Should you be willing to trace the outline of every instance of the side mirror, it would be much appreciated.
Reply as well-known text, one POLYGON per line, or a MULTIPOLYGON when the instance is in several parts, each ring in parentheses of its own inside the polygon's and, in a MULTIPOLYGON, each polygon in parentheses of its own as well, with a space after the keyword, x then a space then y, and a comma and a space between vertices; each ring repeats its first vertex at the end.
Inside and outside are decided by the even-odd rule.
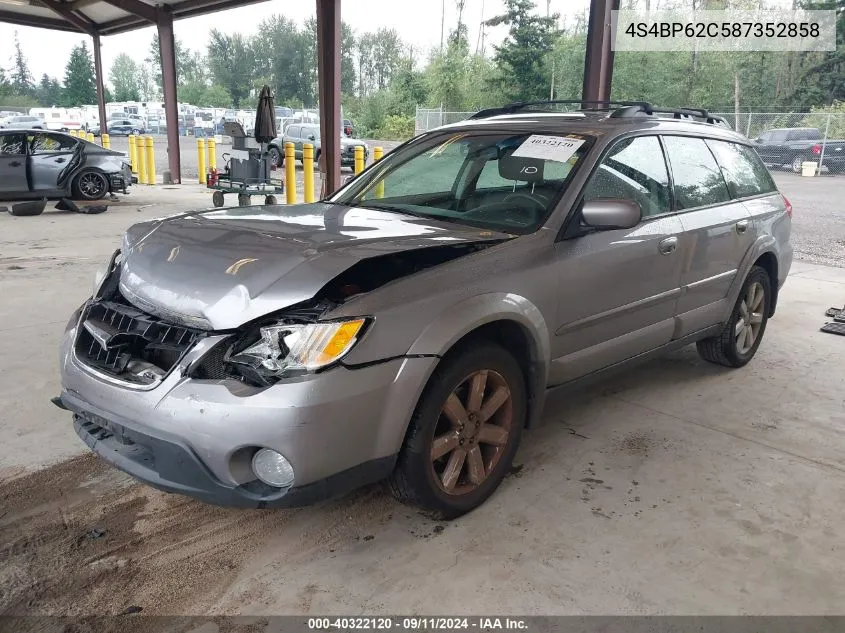
POLYGON ((314 136, 313 134, 308 136, 308 139, 313 141, 316 140, 315 134, 314 136))
POLYGON ((591 227, 602 230, 619 229, 626 229, 635 227, 642 220, 642 212, 640 206, 634 201, 623 199, 600 199, 589 201, 584 203, 581 214, 584 223, 591 227))

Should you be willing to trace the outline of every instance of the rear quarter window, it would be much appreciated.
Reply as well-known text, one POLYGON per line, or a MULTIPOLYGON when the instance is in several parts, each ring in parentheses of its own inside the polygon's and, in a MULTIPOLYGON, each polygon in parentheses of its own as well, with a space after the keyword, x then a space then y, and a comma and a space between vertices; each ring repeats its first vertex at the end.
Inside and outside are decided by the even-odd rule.
POLYGON ((707 139, 707 143, 716 158, 728 187, 733 198, 741 198, 775 192, 777 189, 768 171, 754 150, 746 146, 730 142, 707 139))

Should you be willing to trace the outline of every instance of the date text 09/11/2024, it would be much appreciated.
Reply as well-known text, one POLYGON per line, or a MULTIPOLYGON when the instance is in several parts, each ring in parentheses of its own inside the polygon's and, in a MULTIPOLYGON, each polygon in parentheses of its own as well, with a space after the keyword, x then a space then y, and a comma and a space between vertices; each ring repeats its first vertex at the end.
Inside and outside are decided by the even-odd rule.
POLYGON ((524 619, 505 617, 419 617, 342 617, 308 618, 308 629, 318 631, 394 630, 406 631, 419 630, 458 631, 470 630, 481 631, 514 630, 528 631, 528 624, 524 619))

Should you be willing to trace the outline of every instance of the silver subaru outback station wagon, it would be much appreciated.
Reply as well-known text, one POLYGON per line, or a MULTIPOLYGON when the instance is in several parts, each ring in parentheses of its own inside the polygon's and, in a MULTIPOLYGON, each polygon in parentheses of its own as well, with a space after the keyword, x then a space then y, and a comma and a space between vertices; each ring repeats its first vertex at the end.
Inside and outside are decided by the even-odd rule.
POLYGON ((509 471, 523 431, 539 421, 547 395, 664 351, 694 343, 704 360, 741 368, 756 354, 791 264, 791 209, 747 139, 704 110, 661 110, 646 103, 606 104, 594 110, 558 112, 545 103, 522 103, 477 113, 472 119, 426 133, 408 141, 321 202, 292 206, 259 206, 197 211, 131 226, 115 254, 97 273, 93 294, 70 318, 61 347, 61 396, 53 401, 72 413, 76 433, 103 459, 154 487, 222 505, 253 507, 298 506, 386 478, 397 498, 449 519, 471 510, 491 495, 509 471))

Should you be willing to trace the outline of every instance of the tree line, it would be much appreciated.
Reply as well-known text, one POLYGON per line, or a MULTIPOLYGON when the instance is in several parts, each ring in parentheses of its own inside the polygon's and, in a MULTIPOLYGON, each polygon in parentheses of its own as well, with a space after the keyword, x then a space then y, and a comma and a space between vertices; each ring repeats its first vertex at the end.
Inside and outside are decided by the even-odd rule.
MULTIPOLYGON (((463 12, 465 0, 455 0, 458 18, 439 47, 423 52, 403 42, 395 29, 356 33, 345 23, 342 28, 341 91, 346 114, 355 120, 360 134, 388 138, 404 138, 413 134, 415 107, 420 106, 467 112, 516 100, 580 98, 588 14, 562 19, 557 14, 538 14, 533 0, 505 0, 504 12, 483 21, 476 42, 470 42, 463 12), (507 37, 489 50, 485 43, 486 28, 507 26, 507 37)), ((612 98, 619 100, 645 100, 668 107, 695 106, 718 110, 767 111, 819 109, 845 100, 845 0, 794 0, 798 7, 837 10, 837 51, 819 53, 771 53, 616 52, 612 98)), ((258 89, 266 83, 274 89, 277 104, 309 108, 317 103, 317 65, 316 20, 311 19, 300 25, 278 14, 264 18, 253 37, 212 29, 206 51, 191 50, 176 40, 178 99, 182 102, 211 107, 251 107, 258 89)), ((85 43, 73 49, 62 83, 46 75, 35 85, 16 39, 16 54, 10 71, 0 73, 0 103, 11 104, 10 97, 47 105, 74 105, 96 102, 91 55, 85 43)), ((147 58, 139 63, 124 53, 117 56, 109 74, 112 99, 119 101, 147 101, 161 98, 161 79, 158 38, 154 36, 147 58)), ((740 9, 749 6, 748 0, 623 0, 623 9, 641 8, 740 9)))

